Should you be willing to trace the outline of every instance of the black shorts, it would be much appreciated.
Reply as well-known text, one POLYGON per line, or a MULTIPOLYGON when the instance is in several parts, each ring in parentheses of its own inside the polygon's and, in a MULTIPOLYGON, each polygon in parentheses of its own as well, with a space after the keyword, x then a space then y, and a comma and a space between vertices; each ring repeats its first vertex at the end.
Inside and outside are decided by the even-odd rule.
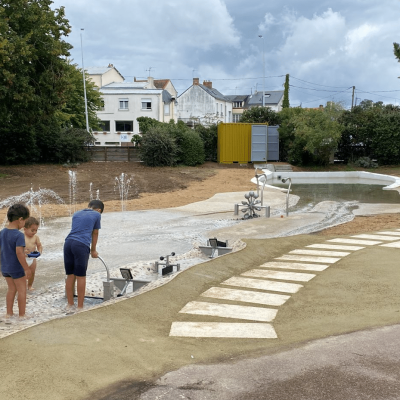
POLYGON ((65 241, 64 248, 64 262, 65 272, 67 276, 72 274, 79 277, 85 277, 87 269, 90 251, 90 248, 86 245, 78 241, 69 239, 65 241))

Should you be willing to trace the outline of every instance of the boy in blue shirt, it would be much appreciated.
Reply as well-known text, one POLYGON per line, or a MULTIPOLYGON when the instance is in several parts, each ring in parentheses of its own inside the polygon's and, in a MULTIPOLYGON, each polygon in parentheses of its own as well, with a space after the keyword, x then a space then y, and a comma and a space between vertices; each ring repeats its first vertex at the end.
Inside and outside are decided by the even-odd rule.
POLYGON ((6 308, 7 306, 6 318, 13 318, 13 306, 17 292, 19 294, 17 299, 20 319, 25 319, 27 285, 27 281, 31 276, 31 272, 26 260, 24 251, 25 245, 25 239, 24 234, 19 230, 25 226, 25 221, 29 216, 29 209, 22 204, 14 204, 7 210, 7 218, 9 222, 8 226, 0 232, 1 264, 1 271, 6 280, 8 288, 6 296, 6 308))
POLYGON ((86 286, 86 272, 90 253, 93 259, 98 257, 98 253, 96 249, 98 238, 99 229, 101 228, 101 215, 104 209, 104 204, 99 200, 93 200, 88 204, 88 208, 75 212, 72 218, 72 227, 70 232, 65 241, 64 248, 64 266, 67 277, 65 287, 68 302, 67 309, 74 309, 74 292, 75 282, 77 282, 78 310, 83 308, 86 286))

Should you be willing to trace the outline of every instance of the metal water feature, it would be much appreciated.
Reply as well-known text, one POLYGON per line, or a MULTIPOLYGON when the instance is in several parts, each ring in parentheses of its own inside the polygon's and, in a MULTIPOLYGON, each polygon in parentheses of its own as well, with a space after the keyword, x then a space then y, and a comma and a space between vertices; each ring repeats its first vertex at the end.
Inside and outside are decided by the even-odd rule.
POLYGON ((246 200, 241 202, 241 204, 238 203, 234 205, 234 215, 239 215, 239 210, 244 214, 242 219, 248 219, 260 217, 260 215, 256 212, 265 209, 265 217, 270 217, 270 206, 261 206, 261 200, 258 200, 259 195, 251 191, 245 194, 244 196, 246 200))
POLYGON ((163 276, 173 272, 173 268, 175 265, 177 271, 181 270, 180 269, 180 264, 174 264, 170 263, 169 258, 169 257, 174 256, 176 255, 173 251, 170 255, 162 256, 160 258, 161 261, 166 261, 164 262, 155 261, 155 267, 156 271, 158 274, 163 276))

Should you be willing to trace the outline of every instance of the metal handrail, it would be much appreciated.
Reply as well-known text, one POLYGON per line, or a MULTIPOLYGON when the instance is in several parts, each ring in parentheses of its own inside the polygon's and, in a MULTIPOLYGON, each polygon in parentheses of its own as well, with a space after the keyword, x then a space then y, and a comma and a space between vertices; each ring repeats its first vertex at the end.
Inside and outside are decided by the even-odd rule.
POLYGON ((257 182, 257 194, 259 197, 259 177, 265 176, 263 177, 265 177, 262 188, 261 197, 261 206, 263 206, 263 194, 265 186, 267 181, 267 177, 265 173, 259 174, 256 173, 255 175, 257 182))
POLYGON ((101 260, 100 261, 103 263, 103 264, 106 269, 107 275, 107 282, 111 281, 110 280, 110 273, 108 268, 105 262, 101 256, 96 257, 101 260))
POLYGON ((289 210, 288 212, 289 206, 289 197, 291 185, 291 181, 292 182, 290 177, 286 178, 282 178, 282 183, 286 183, 289 179, 289 186, 287 190, 286 199, 286 216, 290 215, 289 214, 289 210))

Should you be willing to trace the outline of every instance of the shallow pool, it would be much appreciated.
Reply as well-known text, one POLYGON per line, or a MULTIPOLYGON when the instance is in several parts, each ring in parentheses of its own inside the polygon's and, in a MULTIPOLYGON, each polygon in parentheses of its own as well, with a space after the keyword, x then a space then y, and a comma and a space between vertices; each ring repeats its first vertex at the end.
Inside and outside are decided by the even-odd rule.
MULTIPOLYGON (((291 194, 301 197, 295 208, 299 209, 311 204, 316 204, 322 201, 336 201, 340 202, 347 201, 357 201, 361 203, 373 203, 396 204, 400 203, 400 194, 395 190, 381 190, 385 186, 377 185, 349 184, 292 184, 291 189, 291 194)), ((286 185, 278 185, 281 187, 289 187, 286 185)))

